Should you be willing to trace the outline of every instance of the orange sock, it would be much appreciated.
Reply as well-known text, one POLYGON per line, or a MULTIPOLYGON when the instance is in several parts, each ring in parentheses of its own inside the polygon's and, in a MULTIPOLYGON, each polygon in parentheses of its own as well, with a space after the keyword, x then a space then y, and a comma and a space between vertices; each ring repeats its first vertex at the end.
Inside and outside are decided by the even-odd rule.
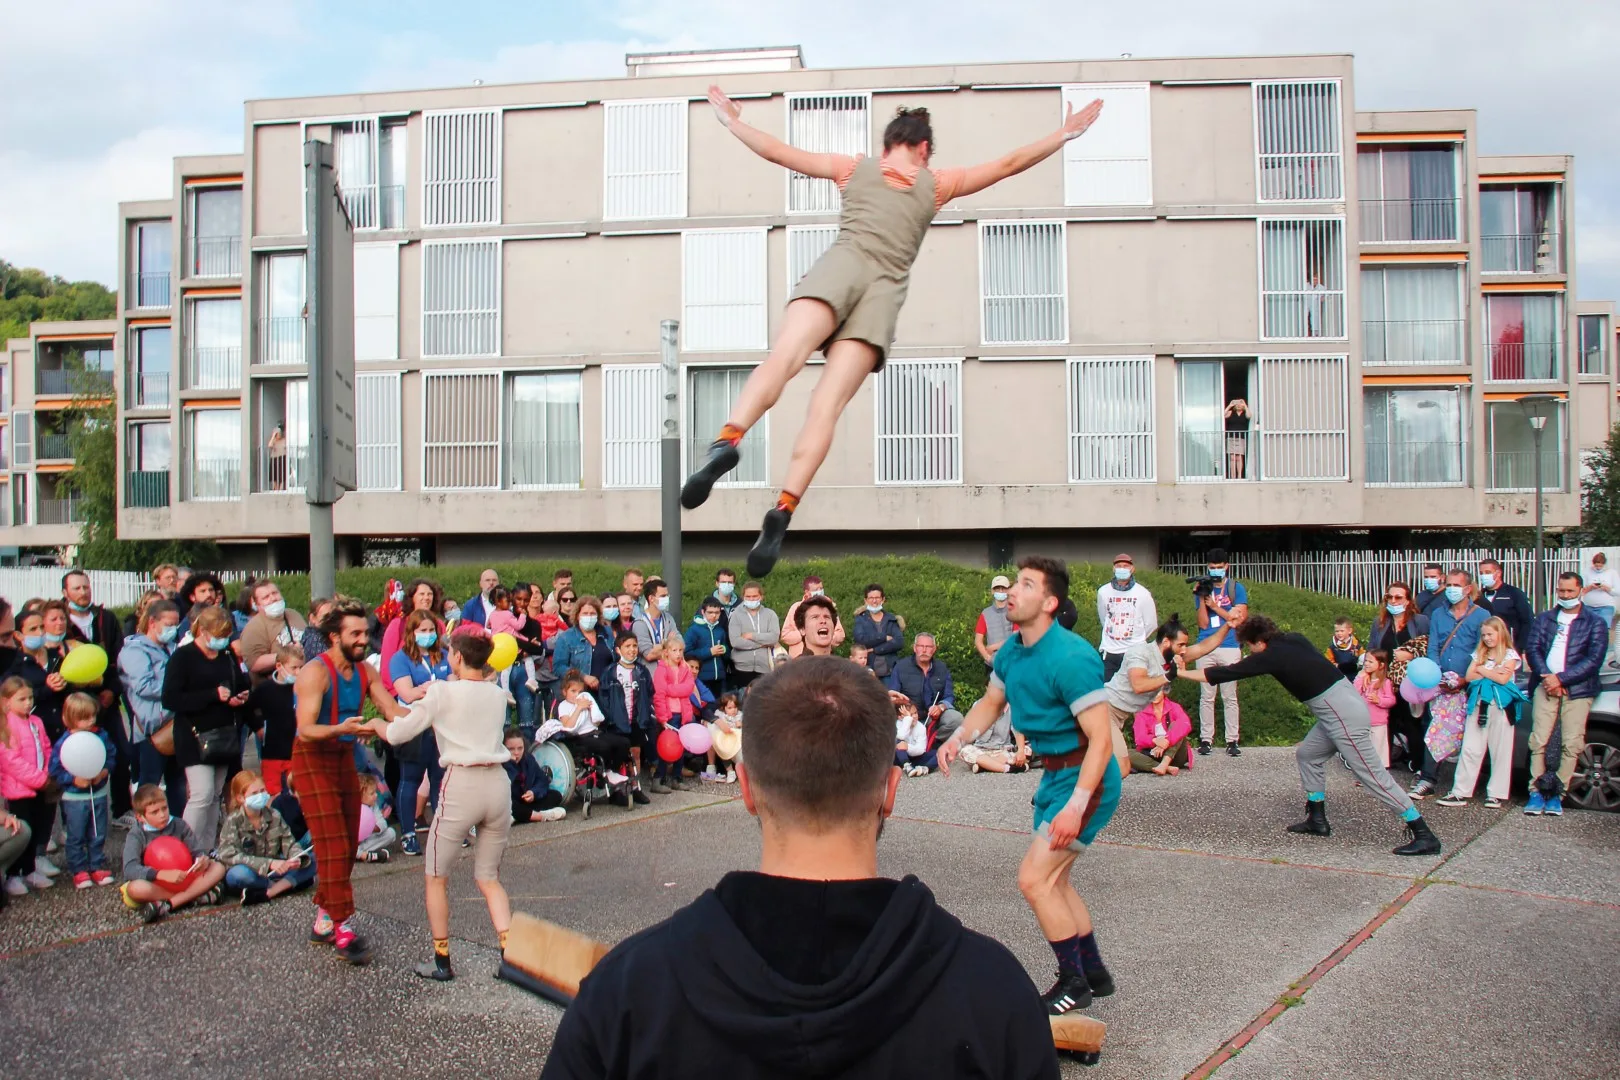
POLYGON ((738 445, 746 435, 745 431, 734 424, 726 423, 722 428, 716 440, 718 442, 725 442, 734 447, 738 445))
POLYGON ((801 496, 787 491, 783 490, 779 496, 775 508, 787 511, 789 513, 796 511, 800 502, 801 496))

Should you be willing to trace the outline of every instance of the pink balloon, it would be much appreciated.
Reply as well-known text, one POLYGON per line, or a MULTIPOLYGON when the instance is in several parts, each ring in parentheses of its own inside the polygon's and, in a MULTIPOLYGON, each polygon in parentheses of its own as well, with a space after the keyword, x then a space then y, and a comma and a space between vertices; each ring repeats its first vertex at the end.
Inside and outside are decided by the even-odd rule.
POLYGON ((707 725, 700 723, 691 723, 679 728, 679 735, 683 747, 689 754, 706 754, 711 747, 712 741, 707 725))
POLYGON ((1438 686, 1426 689, 1417 687, 1411 680, 1403 680, 1399 690, 1400 697, 1411 705, 1417 706, 1424 705, 1435 698, 1441 692, 1438 686))
POLYGON ((360 808, 359 829, 357 841, 363 841, 378 831, 374 809, 370 805, 362 804, 360 808))

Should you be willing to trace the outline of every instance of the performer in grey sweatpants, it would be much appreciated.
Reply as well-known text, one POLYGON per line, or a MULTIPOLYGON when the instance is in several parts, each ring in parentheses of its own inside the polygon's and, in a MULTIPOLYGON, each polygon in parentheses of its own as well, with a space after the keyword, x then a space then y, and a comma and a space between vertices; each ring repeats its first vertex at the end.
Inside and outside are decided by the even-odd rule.
POLYGON ((1392 853, 1411 856, 1439 854, 1442 846, 1411 801, 1382 765, 1370 739, 1370 718, 1365 702, 1329 659, 1301 634, 1283 632, 1265 616, 1251 615, 1236 630, 1239 642, 1249 648, 1249 655, 1235 664, 1178 671, 1182 678, 1217 685, 1259 675, 1270 675, 1311 710, 1317 722, 1295 749, 1307 803, 1307 818, 1287 828, 1291 832, 1325 836, 1332 834, 1325 813, 1325 763, 1339 753, 1366 790, 1398 812, 1406 824, 1408 841, 1392 853))

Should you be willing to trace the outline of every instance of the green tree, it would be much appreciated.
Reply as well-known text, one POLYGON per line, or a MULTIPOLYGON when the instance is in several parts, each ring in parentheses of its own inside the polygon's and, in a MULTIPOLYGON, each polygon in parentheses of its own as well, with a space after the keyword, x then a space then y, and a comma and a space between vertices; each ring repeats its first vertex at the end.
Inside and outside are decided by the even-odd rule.
POLYGON ((1603 447, 1585 454, 1582 482, 1582 521, 1580 527, 1567 533, 1571 541, 1584 546, 1612 546, 1620 543, 1620 426, 1615 426, 1603 447))
POLYGON ((27 337, 29 323, 36 321, 67 321, 111 318, 116 309, 116 294, 99 283, 90 281, 71 282, 35 268, 20 268, 0 259, 0 339, 27 337))

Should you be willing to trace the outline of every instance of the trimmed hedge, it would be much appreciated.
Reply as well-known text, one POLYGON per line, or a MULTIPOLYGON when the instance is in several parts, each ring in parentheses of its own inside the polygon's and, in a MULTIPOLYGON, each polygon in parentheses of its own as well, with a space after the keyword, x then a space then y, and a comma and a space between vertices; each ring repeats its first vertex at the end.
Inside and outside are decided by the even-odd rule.
MULTIPOLYGON (((782 563, 766 583, 766 605, 780 613, 802 595, 801 580, 809 573, 820 575, 847 628, 862 605, 865 586, 879 582, 886 591, 889 609, 904 619, 908 638, 925 629, 938 635, 939 657, 948 664, 956 683, 958 707, 964 711, 983 692, 986 670, 972 645, 977 615, 990 601, 987 584, 994 571, 960 566, 933 557, 882 557, 859 557, 782 563)), ((1299 631, 1326 647, 1335 617, 1350 615, 1364 634, 1374 608, 1284 585, 1246 583, 1252 610, 1271 616, 1281 628, 1299 631)), ((1243 742, 1254 745, 1290 745, 1302 737, 1312 723, 1305 710, 1270 677, 1242 682, 1240 691, 1243 742)), ((414 568, 358 568, 338 572, 338 590, 376 607, 388 578, 431 577, 462 602, 477 592, 477 578, 484 564, 414 568)), ((1071 594, 1081 615, 1076 630, 1095 644, 1099 633, 1095 599, 1097 589, 1112 578, 1112 566, 1071 564, 1071 594)), ((1190 588, 1180 577, 1145 570, 1137 576, 1153 593, 1161 620, 1178 611, 1189 622, 1195 610, 1190 588)), ((618 591, 624 566, 599 562, 570 562, 576 589, 581 595, 618 591)), ((719 561, 700 561, 683 566, 683 612, 689 621, 702 598, 711 592, 719 561)), ((495 562, 504 584, 528 580, 547 587, 560 562, 495 562)), ((275 576, 290 606, 306 612, 310 600, 307 574, 275 576)), ((1172 694, 1196 720, 1198 685, 1180 679, 1172 694)), ((653 562, 640 566, 651 577, 659 571, 653 562)))

